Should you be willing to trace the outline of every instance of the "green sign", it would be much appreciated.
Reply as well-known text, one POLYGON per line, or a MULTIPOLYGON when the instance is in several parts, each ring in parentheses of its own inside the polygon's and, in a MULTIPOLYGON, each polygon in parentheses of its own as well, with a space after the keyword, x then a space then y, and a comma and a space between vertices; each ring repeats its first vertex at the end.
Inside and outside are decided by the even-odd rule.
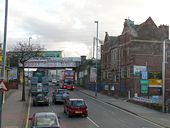
POLYGON ((148 92, 148 85, 144 85, 146 84, 142 85, 141 86, 141 93, 143 94, 147 94, 148 92))
POLYGON ((148 85, 149 81, 147 80, 140 80, 140 84, 143 85, 148 85))
POLYGON ((43 54, 44 57, 48 57, 57 58, 62 58, 62 51, 45 51, 43 54))
POLYGON ((140 80, 141 88, 141 93, 143 94, 147 94, 148 92, 148 82, 149 84, 148 80, 140 80))

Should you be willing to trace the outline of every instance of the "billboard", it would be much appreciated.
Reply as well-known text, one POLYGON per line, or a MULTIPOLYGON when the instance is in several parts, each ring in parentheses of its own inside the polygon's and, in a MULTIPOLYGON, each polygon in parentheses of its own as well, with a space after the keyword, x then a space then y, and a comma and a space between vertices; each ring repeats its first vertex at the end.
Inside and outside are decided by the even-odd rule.
POLYGON ((162 80, 158 79, 149 79, 149 87, 162 87, 162 80))
POLYGON ((134 76, 140 76, 140 72, 147 71, 147 67, 145 66, 138 66, 134 65, 134 76))
POLYGON ((0 46, 0 64, 2 64, 2 48, 0 46))
POLYGON ((143 94, 147 94, 148 92, 148 80, 140 80, 141 88, 141 93, 143 94))
POLYGON ((17 78, 17 68, 12 68, 10 71, 9 76, 9 80, 16 80, 17 78))

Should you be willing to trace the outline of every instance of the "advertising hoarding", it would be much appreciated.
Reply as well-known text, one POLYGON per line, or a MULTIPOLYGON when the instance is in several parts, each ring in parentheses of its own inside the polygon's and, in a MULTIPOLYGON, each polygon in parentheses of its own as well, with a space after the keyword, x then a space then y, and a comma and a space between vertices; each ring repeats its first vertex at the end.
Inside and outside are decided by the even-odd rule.
POLYGON ((147 71, 147 67, 145 66, 138 66, 134 65, 134 76, 140 76, 140 72, 147 71))

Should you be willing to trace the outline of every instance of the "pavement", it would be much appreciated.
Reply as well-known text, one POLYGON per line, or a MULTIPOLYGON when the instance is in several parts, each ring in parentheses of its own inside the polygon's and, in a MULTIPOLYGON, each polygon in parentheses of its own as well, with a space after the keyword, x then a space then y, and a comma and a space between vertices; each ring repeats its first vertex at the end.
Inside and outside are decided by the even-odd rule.
MULTIPOLYGON (((27 100, 24 102, 21 101, 22 87, 19 87, 19 89, 12 89, 8 91, 6 95, 5 102, 2 107, 2 128, 23 128, 25 124, 25 121, 27 112, 27 108, 28 104, 27 105, 27 100)), ((26 99, 29 99, 27 98, 28 96, 28 92, 27 94, 28 87, 26 87, 26 99)))
POLYGON ((95 92, 88 90, 86 90, 82 88, 77 88, 79 91, 89 96, 94 98, 99 101, 103 102, 123 110, 129 113, 134 114, 134 115, 139 117, 150 122, 152 122, 166 128, 170 128, 170 114, 168 113, 164 113, 142 106, 127 102, 127 100, 120 98, 121 99, 117 98, 109 97, 109 96, 99 93, 98 93, 96 98, 95 93, 95 92))

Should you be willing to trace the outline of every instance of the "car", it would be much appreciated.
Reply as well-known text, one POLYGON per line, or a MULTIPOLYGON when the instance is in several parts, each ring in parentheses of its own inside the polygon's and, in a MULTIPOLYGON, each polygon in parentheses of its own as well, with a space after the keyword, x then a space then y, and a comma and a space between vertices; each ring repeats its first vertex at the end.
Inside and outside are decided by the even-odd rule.
POLYGON ((52 84, 56 85, 57 84, 57 80, 56 79, 52 79, 52 84))
POLYGON ((29 119, 31 122, 31 128, 60 128, 60 124, 59 120, 60 116, 59 118, 55 113, 51 112, 41 112, 37 113, 34 113, 32 117, 29 118, 29 119))
POLYGON ((65 101, 65 100, 69 99, 70 96, 68 91, 65 89, 57 89, 53 92, 52 97, 52 102, 55 104, 59 102, 60 102, 64 103, 65 101))
POLYGON ((59 80, 56 81, 56 86, 59 86, 59 80))
POLYGON ((80 115, 86 117, 88 116, 88 108, 84 100, 82 99, 71 99, 71 98, 67 100, 66 101, 64 105, 64 113, 70 117, 76 115, 80 115))
POLYGON ((47 105, 48 107, 49 103, 49 100, 48 95, 43 93, 41 93, 37 94, 37 95, 33 97, 33 106, 42 105, 47 105))

